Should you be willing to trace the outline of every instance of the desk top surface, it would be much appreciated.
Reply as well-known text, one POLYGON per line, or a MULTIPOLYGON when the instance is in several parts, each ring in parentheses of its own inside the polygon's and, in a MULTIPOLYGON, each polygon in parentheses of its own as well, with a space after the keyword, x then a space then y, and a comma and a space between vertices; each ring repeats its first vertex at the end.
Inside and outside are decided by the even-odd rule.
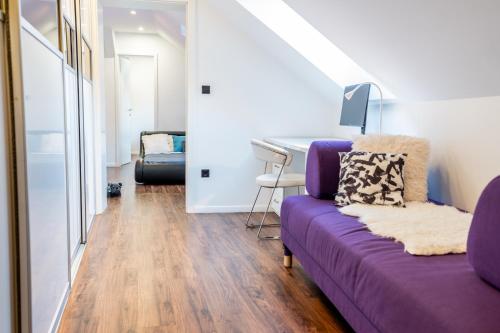
POLYGON ((334 140, 347 140, 345 139, 330 137, 269 137, 264 139, 265 142, 288 149, 303 152, 307 152, 311 144, 315 141, 334 140))

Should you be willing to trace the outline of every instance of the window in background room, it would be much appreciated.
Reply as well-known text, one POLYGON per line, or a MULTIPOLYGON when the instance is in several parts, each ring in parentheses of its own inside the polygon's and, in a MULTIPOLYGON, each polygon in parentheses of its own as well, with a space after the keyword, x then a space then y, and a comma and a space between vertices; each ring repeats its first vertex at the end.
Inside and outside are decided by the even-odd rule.
POLYGON ((59 27, 58 4, 58 0, 21 0, 21 13, 24 19, 43 35, 55 48, 60 49, 59 36, 59 27))

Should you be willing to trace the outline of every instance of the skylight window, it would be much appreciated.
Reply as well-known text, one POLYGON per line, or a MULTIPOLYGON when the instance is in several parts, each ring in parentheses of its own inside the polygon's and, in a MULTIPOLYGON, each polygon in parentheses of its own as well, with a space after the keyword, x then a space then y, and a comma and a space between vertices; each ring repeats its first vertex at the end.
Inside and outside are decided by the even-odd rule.
POLYGON ((322 34, 291 8, 283 0, 235 0, 304 57, 332 80, 342 87, 355 84, 369 81, 377 83, 382 89, 386 98, 395 98, 395 96, 379 81, 364 70, 322 34))

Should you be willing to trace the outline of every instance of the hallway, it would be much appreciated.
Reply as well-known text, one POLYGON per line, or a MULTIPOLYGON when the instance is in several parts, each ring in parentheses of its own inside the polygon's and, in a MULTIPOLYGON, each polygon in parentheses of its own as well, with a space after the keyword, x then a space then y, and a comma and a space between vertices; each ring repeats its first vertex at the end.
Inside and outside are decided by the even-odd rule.
POLYGON ((108 169, 110 181, 123 181, 122 197, 110 199, 107 211, 96 220, 58 332, 282 332, 327 331, 342 332, 350 330, 338 313, 317 287, 310 281, 297 263, 293 269, 287 271, 282 265, 282 249, 279 241, 258 242, 254 231, 245 229, 243 225, 246 214, 185 214, 183 186, 150 186, 136 185, 133 180, 133 163, 120 168, 108 169))

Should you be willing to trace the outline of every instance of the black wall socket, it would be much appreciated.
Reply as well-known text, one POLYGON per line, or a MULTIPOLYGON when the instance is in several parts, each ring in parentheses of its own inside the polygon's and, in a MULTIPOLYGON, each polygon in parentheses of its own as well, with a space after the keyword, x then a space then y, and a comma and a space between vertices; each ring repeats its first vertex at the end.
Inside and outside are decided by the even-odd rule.
POLYGON ((202 94, 210 94, 211 92, 211 87, 208 85, 202 85, 202 94))
POLYGON ((204 178, 209 178, 210 176, 210 170, 208 169, 202 169, 201 172, 201 177, 204 178))

